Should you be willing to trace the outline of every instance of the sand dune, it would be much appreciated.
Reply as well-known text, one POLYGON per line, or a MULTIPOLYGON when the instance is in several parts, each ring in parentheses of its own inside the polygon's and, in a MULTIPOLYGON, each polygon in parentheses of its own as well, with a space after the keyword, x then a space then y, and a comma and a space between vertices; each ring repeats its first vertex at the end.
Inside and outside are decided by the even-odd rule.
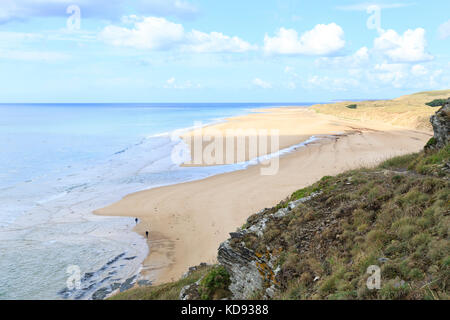
POLYGON ((343 102, 331 104, 315 105, 310 108, 322 114, 329 114, 344 119, 363 121, 376 121, 401 127, 409 129, 414 129, 430 131, 432 130, 429 120, 430 116, 436 112, 438 108, 431 108, 425 104, 435 99, 447 99, 450 95, 450 90, 441 90, 439 91, 422 92, 410 95, 403 96, 392 100, 366 101, 360 102, 355 102, 357 104, 357 109, 350 109, 345 107, 353 102, 343 102))

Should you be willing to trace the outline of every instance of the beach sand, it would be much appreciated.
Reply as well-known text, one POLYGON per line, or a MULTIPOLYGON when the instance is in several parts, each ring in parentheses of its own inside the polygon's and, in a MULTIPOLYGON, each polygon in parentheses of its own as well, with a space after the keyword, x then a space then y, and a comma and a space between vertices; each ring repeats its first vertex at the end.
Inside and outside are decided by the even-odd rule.
POLYGON ((157 284, 176 280, 191 267, 203 262, 212 263, 216 261, 218 245, 228 238, 229 234, 244 224, 248 217, 264 208, 274 206, 300 188, 307 186, 327 175, 332 175, 363 166, 371 166, 393 156, 420 151, 432 135, 431 131, 419 130, 413 126, 409 128, 391 126, 388 121, 350 120, 336 117, 330 114, 319 113, 312 109, 290 107, 273 109, 229 119, 225 122, 205 128, 203 132, 197 130, 182 136, 189 144, 190 137, 213 130, 224 132, 231 128, 277 129, 280 133, 280 149, 303 142, 314 135, 322 138, 280 158, 278 174, 272 175, 261 175, 261 165, 251 166, 244 170, 218 175, 202 180, 153 189, 129 195, 120 201, 105 208, 97 210, 96 214, 111 216, 125 216, 138 217, 141 221, 134 229, 143 236, 146 230, 150 231, 149 243, 150 253, 144 262, 141 275, 157 284))

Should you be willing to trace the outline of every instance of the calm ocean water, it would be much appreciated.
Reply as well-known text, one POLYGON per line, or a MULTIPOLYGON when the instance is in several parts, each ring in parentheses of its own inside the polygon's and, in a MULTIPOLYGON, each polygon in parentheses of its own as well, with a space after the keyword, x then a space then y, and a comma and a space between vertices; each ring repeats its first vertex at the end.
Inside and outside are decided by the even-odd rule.
MULTIPOLYGON (((238 165, 202 168, 181 168, 170 160, 172 148, 180 142, 172 139, 169 133, 176 129, 192 127, 197 120, 207 124, 231 116, 248 113, 249 109, 290 104, 147 104, 0 104, 0 299, 89 299, 99 289, 108 289, 126 281, 134 281, 148 249, 143 238, 131 231, 135 221, 130 218, 113 218, 93 216, 92 211, 118 200, 126 194, 158 186, 198 179, 224 172, 240 169, 238 165), (67 268, 73 265, 80 269, 82 290, 64 291, 69 275, 67 268)), ((290 105, 307 105, 303 103, 294 103, 290 105)))

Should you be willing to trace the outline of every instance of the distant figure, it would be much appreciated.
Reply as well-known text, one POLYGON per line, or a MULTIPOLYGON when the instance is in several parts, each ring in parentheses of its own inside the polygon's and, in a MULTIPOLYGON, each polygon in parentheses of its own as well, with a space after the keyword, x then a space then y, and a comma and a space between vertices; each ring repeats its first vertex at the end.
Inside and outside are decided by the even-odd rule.
POLYGON ((149 233, 150 232, 146 231, 146 237, 148 240, 149 233))
POLYGON ((136 225, 138 222, 138 218, 135 218, 136 225))

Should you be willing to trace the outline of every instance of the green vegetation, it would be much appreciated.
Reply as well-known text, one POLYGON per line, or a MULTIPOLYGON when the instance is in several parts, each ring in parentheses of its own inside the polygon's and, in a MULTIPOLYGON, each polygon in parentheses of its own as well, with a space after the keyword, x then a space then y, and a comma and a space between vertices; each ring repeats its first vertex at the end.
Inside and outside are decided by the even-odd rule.
POLYGON ((436 99, 432 101, 425 104, 431 107, 441 107, 445 105, 447 103, 448 99, 436 99))
POLYGON ((111 300, 178 300, 182 289, 186 286, 193 285, 190 290, 189 294, 193 299, 216 300, 229 297, 231 293, 228 289, 230 282, 230 277, 225 268, 219 265, 213 266, 199 266, 196 270, 189 273, 187 277, 177 281, 157 286, 150 286, 136 287, 127 291, 117 294, 109 298, 111 300), (198 285, 195 284, 199 281, 198 285))
POLYGON ((313 185, 295 192, 289 200, 294 200, 316 192, 317 196, 292 210, 286 217, 270 220, 262 238, 244 238, 245 243, 257 253, 268 247, 281 251, 277 261, 281 270, 277 277, 280 290, 274 299, 449 299, 450 261, 450 243, 448 238, 450 225, 450 193, 449 178, 450 145, 438 151, 401 156, 386 161, 376 168, 355 170, 333 177, 326 177, 313 185), (371 265, 380 265, 382 278, 381 290, 370 290, 366 287, 367 269, 371 265))
POLYGON ((356 104, 353 104, 345 106, 350 109, 357 109, 357 105, 356 104))
POLYGON ((427 143, 425 147, 425 150, 429 149, 431 147, 435 146, 437 142, 436 138, 432 137, 427 143))
POLYGON ((205 267, 200 267, 185 278, 179 280, 175 282, 164 284, 157 286, 153 286, 137 287, 115 295, 109 298, 111 300, 178 300, 179 298, 180 292, 183 287, 190 285, 196 282, 208 273, 212 268, 211 266, 203 266, 205 267))
POLYGON ((221 299, 230 296, 228 288, 230 284, 230 277, 228 273, 224 267, 219 265, 212 268, 209 272, 201 281, 198 289, 200 296, 202 300, 221 299))

